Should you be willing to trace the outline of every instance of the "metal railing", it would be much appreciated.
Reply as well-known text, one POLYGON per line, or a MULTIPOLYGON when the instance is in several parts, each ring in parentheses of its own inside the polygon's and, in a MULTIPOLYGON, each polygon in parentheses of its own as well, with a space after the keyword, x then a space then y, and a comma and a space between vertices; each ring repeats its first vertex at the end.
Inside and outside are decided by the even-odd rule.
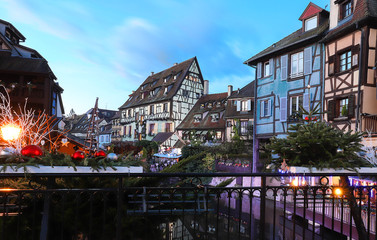
POLYGON ((346 176, 363 179, 374 179, 377 174, 341 174, 323 177, 323 174, 297 174, 293 175, 241 173, 173 174, 154 173, 132 174, 109 173, 41 174, 5 173, 0 173, 0 239, 233 239, 327 239, 334 238, 345 239, 350 236, 355 239, 362 239, 354 221, 355 217, 350 207, 355 208, 360 215, 369 239, 376 239, 377 226, 376 221, 376 185, 349 186, 340 188, 343 192, 335 194, 335 186, 327 183, 337 182, 337 177, 346 176), (234 178, 234 182, 227 186, 221 186, 221 182, 234 178), (353 197, 356 205, 346 197, 348 190, 353 197))

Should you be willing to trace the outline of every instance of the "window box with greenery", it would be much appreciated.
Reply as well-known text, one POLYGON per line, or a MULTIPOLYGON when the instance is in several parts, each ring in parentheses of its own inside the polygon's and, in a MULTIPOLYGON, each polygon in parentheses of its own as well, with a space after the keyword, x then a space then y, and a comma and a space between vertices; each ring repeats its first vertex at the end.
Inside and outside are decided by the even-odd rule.
POLYGON ((351 95, 347 97, 337 98, 333 100, 329 100, 328 103, 327 115, 329 121, 344 120, 346 120, 351 119, 355 117, 355 95, 351 95))

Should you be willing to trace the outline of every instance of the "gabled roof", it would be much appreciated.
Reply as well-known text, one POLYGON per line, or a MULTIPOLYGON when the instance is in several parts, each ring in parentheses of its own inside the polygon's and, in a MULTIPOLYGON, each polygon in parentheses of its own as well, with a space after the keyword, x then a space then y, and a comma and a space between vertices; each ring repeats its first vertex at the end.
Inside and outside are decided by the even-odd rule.
POLYGON ((8 22, 1 19, 0 20, 0 24, 3 24, 10 28, 14 33, 18 35, 19 38, 23 41, 27 40, 26 39, 12 24, 8 22))
POLYGON ((322 41, 325 42, 329 41, 337 37, 347 33, 356 29, 366 24, 373 24, 377 27, 377 0, 357 0, 352 16, 349 20, 345 20, 345 21, 329 31, 322 41))
POLYGON ((325 10, 315 4, 311 2, 310 2, 302 14, 299 19, 301 21, 305 19, 307 19, 315 15, 320 12, 325 11, 325 10))
POLYGON ((155 102, 158 102, 172 99, 173 97, 179 89, 186 75, 189 70, 191 65, 196 61, 200 74, 200 80, 203 81, 198 63, 196 57, 190 59, 175 65, 167 69, 149 76, 147 78, 139 87, 130 97, 119 109, 121 109, 138 106, 155 102), (171 88, 167 94, 164 94, 164 87, 170 86, 171 84, 171 88), (158 91, 153 97, 148 94, 152 91, 158 91), (165 84, 164 80, 165 78, 169 78, 165 84), (146 95, 143 100, 142 96, 145 92, 146 95), (175 80, 174 76, 178 74, 179 74, 175 80))
POLYGON ((225 121, 224 117, 226 100, 227 100, 227 92, 224 93, 212 94, 202 96, 197 102, 181 123, 176 129, 181 130, 210 130, 225 129, 225 121), (219 113, 219 120, 216 122, 212 122, 211 115, 214 113, 219 113), (199 122, 195 122, 193 117, 197 114, 202 114, 202 120, 199 122), (209 107, 209 103, 211 103, 213 107, 209 107), (216 104, 220 102, 220 106, 216 104), (200 107, 204 104, 204 108, 200 107))
POLYGON ((273 44, 269 47, 258 53, 249 59, 244 62, 244 64, 251 65, 255 65, 262 59, 268 60, 271 56, 281 54, 292 50, 296 47, 300 45, 305 45, 309 44, 314 41, 321 39, 328 29, 329 24, 329 20, 327 16, 328 11, 322 9, 322 13, 327 15, 324 21, 317 27, 309 31, 305 31, 301 28, 284 38, 277 42, 273 44))

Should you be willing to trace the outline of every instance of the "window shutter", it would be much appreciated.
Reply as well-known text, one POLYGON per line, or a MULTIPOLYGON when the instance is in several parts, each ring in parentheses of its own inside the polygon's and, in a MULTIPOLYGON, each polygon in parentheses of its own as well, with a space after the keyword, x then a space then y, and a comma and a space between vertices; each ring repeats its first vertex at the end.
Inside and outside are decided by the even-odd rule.
POLYGON ((250 111, 251 111, 251 100, 249 100, 251 99, 247 100, 247 110, 250 111))
POLYGON ((331 55, 333 56, 329 56, 328 61, 328 75, 330 76, 334 74, 335 72, 335 55, 331 55))
POLYGON ((260 110, 261 108, 260 113, 260 117, 264 117, 265 115, 264 109, 266 109, 264 107, 265 103, 266 102, 262 100, 260 103, 261 103, 260 106, 261 106, 260 110))
POLYGON ((307 111, 309 112, 310 110, 309 93, 305 93, 303 96, 303 108, 307 111))
POLYGON ((274 60, 272 57, 269 61, 270 73, 271 76, 274 75, 274 60))
POLYGON ((288 72, 287 73, 288 67, 288 55, 283 55, 285 56, 281 56, 281 80, 287 80, 288 72))
POLYGON ((312 48, 310 47, 304 49, 304 75, 307 75, 312 73, 312 48))
POLYGON ((335 105, 335 100, 329 100, 328 102, 327 113, 327 117, 328 119, 326 120, 330 121, 334 120, 335 114, 335 109, 336 103, 335 105))
POLYGON ((355 116, 355 95, 350 95, 348 98, 348 118, 354 118, 355 116))
POLYGON ((257 77, 258 79, 262 77, 262 64, 260 61, 257 65, 257 77))
POLYGON ((240 111, 241 109, 241 101, 237 101, 237 111, 240 111))
POLYGON ((283 122, 287 121, 287 98, 285 97, 281 97, 280 100, 280 121, 283 122))
POLYGON ((354 67, 358 66, 359 62, 359 55, 360 47, 358 44, 357 46, 353 46, 352 51, 352 67, 354 67))
POLYGON ((271 112, 271 101, 269 98, 268 103, 268 105, 267 116, 271 116, 272 115, 271 112))

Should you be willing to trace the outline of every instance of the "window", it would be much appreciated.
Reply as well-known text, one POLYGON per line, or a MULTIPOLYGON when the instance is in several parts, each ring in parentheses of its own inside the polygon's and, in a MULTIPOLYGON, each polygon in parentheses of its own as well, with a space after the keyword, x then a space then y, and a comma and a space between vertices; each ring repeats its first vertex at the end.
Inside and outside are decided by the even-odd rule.
POLYGON ((294 114, 298 114, 296 113, 300 112, 300 106, 304 107, 303 106, 303 95, 298 95, 300 96, 292 96, 290 99, 290 115, 294 114))
POLYGON ((156 107, 156 113, 161 113, 161 108, 162 108, 161 104, 157 104, 156 107))
POLYGON ((175 74, 173 79, 175 80, 180 76, 181 72, 178 72, 176 75, 175 74))
POLYGON ((221 131, 217 131, 216 134, 216 139, 219 140, 222 138, 222 134, 221 131))
POLYGON ((165 132, 171 132, 171 123, 166 123, 165 126, 165 132))
POLYGON ((128 111, 128 117, 132 117, 132 110, 130 108, 128 111))
POLYGON ((305 20, 305 31, 308 31, 317 27, 317 16, 315 16, 311 18, 305 20))
POLYGON ((269 100, 262 100, 261 103, 261 117, 267 117, 271 116, 271 100, 267 99, 269 100))
POLYGON ((57 93, 55 92, 53 92, 52 101, 52 115, 56 115, 57 111, 56 112, 57 106, 57 93))
POLYGON ((328 116, 328 120, 330 121, 335 119, 336 120, 340 120, 352 118, 354 117, 355 101, 355 96, 353 95, 349 95, 351 96, 336 99, 328 101, 328 112, 327 110, 328 116))
POLYGON ((168 103, 164 103, 163 106, 163 111, 165 112, 169 112, 168 109, 168 103))
POLYGON ((241 111, 248 111, 248 101, 241 101, 241 111))
POLYGON ((151 105, 150 108, 150 113, 151 115, 154 114, 154 105, 151 105))
POLYGON ((270 65, 269 61, 264 63, 263 74, 264 77, 270 76, 270 65))
POLYGON ((129 126, 128 129, 128 136, 131 137, 132 133, 132 126, 129 126))
POLYGON ((140 108, 139 111, 140 115, 144 115, 144 108, 140 108))
POLYGON ((149 136, 153 136, 155 134, 155 130, 154 127, 155 129, 155 125, 153 122, 151 125, 150 123, 149 130, 149 136))
POLYGON ((185 97, 189 97, 189 91, 187 90, 182 90, 182 95, 185 97))
POLYGON ((171 77, 171 75, 168 76, 164 78, 164 83, 167 83, 171 77))
POLYGON ((339 63, 340 69, 338 70, 343 71, 350 69, 351 69, 351 62, 352 56, 351 51, 346 51, 348 52, 345 52, 340 55, 340 59, 339 63))
POLYGON ((291 55, 291 77, 295 77, 302 76, 303 74, 303 68, 304 64, 303 51, 296 53, 291 55))
POLYGON ((352 10, 353 12, 352 5, 352 1, 350 0, 346 1, 344 1, 340 6, 340 17, 339 15, 340 20, 342 20, 352 15, 352 10))
POLYGON ((218 122, 219 120, 219 113, 213 113, 215 114, 211 114, 211 122, 218 122))
POLYGON ((197 123, 201 121, 202 117, 202 115, 200 114, 195 114, 194 117, 194 122, 197 123))
POLYGON ((212 103, 208 103, 207 106, 208 108, 212 108, 213 106, 213 104, 212 103))
POLYGON ((240 121, 240 134, 244 136, 248 134, 248 121, 240 121))
POLYGON ((200 103, 200 108, 203 109, 205 108, 205 104, 203 102, 201 105, 200 103))
POLYGON ((200 98, 200 94, 198 93, 196 93, 196 99, 199 99, 200 98))
POLYGON ((166 94, 170 91, 173 86, 173 84, 170 85, 165 88, 164 94, 165 93, 166 94))

